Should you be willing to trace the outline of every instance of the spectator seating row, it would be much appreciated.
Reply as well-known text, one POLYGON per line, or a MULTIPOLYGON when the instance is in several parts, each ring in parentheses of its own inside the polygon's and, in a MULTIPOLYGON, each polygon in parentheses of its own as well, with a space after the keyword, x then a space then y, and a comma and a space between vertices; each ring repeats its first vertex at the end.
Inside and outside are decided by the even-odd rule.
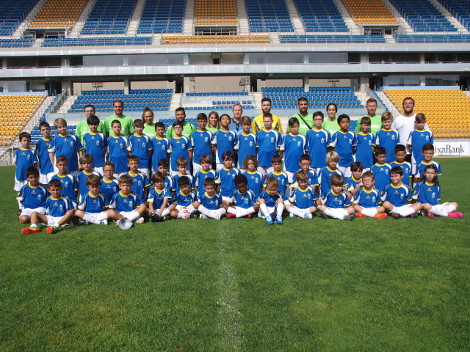
POLYGON ((470 31, 470 2, 466 0, 438 0, 458 21, 470 31))
POLYGON ((235 26, 238 24, 237 11, 237 4, 236 0, 195 0, 194 21, 194 26, 209 26, 213 25, 218 26, 222 25, 227 26, 235 26))
POLYGON ((31 47, 35 41, 35 39, 31 38, 25 38, 21 39, 0 39, 0 48, 16 48, 31 47))
POLYGON ((161 44, 166 45, 186 45, 190 44, 195 45, 199 44, 203 45, 208 44, 242 44, 251 43, 255 44, 262 43, 268 44, 270 41, 269 35, 192 35, 190 36, 162 36, 161 44))
POLYGON ((394 38, 397 43, 470 43, 470 34, 430 34, 426 35, 406 34, 401 34, 399 35, 395 35, 394 38))
POLYGON ((87 20, 81 33, 84 34, 122 34, 126 33, 127 27, 134 10, 137 0, 97 0, 97 1, 87 20))
POLYGON ((355 23, 360 24, 398 24, 395 18, 380 0, 342 0, 343 3, 353 19, 355 23))
POLYGON ((338 34, 328 35, 325 34, 321 35, 316 35, 308 34, 306 35, 280 35, 279 37, 280 43, 385 43, 385 37, 382 35, 342 35, 338 34))
POLYGON ((185 93, 185 95, 189 97, 192 96, 196 97, 201 96, 201 97, 204 96, 248 96, 249 95, 248 92, 203 92, 199 93, 196 92, 192 93, 185 93))
POLYGON ((148 0, 146 1, 137 33, 182 33, 185 12, 186 4, 186 0, 148 0))
POLYGON ((279 0, 275 1, 271 0, 245 0, 245 5, 247 13, 249 26, 251 32, 293 32, 294 30, 287 7, 284 0, 279 0))
POLYGON ((303 23, 306 32, 347 32, 349 30, 343 18, 339 12, 333 0, 294 0, 298 13, 303 23))
POLYGON ((44 5, 33 21, 29 26, 29 28, 72 28, 75 24, 88 1, 89 0, 48 0, 44 5))
POLYGON ((37 0, 1 0, 0 23, 0 35, 12 35, 18 27, 20 23, 24 21, 26 17, 33 8, 37 4, 37 0))
POLYGON ((234 100, 230 101, 224 100, 222 101, 212 101, 212 104, 215 106, 221 105, 232 106, 236 104, 247 105, 251 105, 252 103, 252 101, 251 100, 239 101, 240 100, 232 101, 234 100))
POLYGON ((88 37, 84 38, 45 38, 42 47, 52 47, 75 46, 115 46, 138 45, 152 45, 153 37, 97 37, 91 38, 88 37))

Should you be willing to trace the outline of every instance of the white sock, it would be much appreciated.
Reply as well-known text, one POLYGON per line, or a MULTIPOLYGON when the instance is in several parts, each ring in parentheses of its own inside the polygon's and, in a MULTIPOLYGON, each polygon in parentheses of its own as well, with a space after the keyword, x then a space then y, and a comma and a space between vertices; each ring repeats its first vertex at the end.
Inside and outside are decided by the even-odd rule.
POLYGON ((277 205, 276 210, 276 216, 278 217, 282 217, 282 214, 284 209, 284 205, 285 204, 281 203, 277 205))
POLYGON ((130 213, 127 217, 131 222, 132 220, 132 222, 136 220, 141 216, 138 212, 134 210, 135 211, 130 212, 130 213))
POLYGON ((98 223, 98 224, 103 220, 107 220, 108 218, 108 216, 106 212, 101 212, 96 215, 96 219, 98 223))
POLYGON ((431 210, 429 211, 436 215, 446 217, 448 216, 448 212, 447 212, 440 207, 438 206, 432 206, 431 210))
POLYGON ((302 210, 294 206, 293 206, 287 209, 288 212, 293 214, 299 217, 303 217, 304 213, 302 210))
POLYGON ((252 207, 245 209, 243 208, 239 208, 238 212, 237 217, 241 217, 246 216, 250 214, 255 213, 255 209, 252 207))
POLYGON ((261 204, 260 207, 260 209, 264 216, 265 215, 266 217, 270 216, 270 214, 266 205, 267 204, 261 204))
POLYGON ((30 227, 32 228, 36 228, 39 226, 36 224, 30 224, 30 227))
POLYGON ((190 205, 186 208, 189 210, 190 214, 191 214, 197 211, 197 209, 196 209, 191 205, 190 205))
POLYGON ((363 208, 361 212, 363 214, 369 217, 374 217, 377 213, 377 209, 375 208, 363 208))
POLYGON ((170 214, 170 210, 169 212, 168 208, 167 208, 163 210, 160 216, 162 217, 167 216, 170 214))
POLYGON ((95 216, 88 213, 85 213, 83 217, 83 221, 84 220, 90 223, 96 223, 96 218, 95 216))

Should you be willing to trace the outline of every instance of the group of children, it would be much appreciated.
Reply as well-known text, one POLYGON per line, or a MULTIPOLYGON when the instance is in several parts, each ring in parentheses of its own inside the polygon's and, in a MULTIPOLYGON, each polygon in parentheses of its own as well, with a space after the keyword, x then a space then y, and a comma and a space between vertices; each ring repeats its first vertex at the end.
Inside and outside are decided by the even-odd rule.
POLYGON ((355 217, 387 218, 386 212, 397 218, 404 216, 415 216, 419 212, 431 215, 461 217, 455 202, 439 205, 440 189, 437 177, 441 173, 439 164, 433 160, 432 132, 423 130, 426 120, 423 114, 416 114, 416 130, 411 133, 408 146, 398 145, 398 134, 391 129, 392 115, 385 112, 382 117, 383 128, 375 136, 370 133, 370 118, 364 117, 360 120, 361 132, 355 134, 349 131, 350 118, 346 114, 338 117, 339 131, 331 135, 322 128, 323 114, 317 111, 314 115, 314 125, 305 135, 299 134, 299 120, 294 117, 289 120, 290 133, 284 136, 274 129, 272 115, 268 113, 263 116, 264 129, 255 134, 250 131, 251 119, 245 116, 241 122, 243 132, 239 134, 229 130, 230 116, 222 115, 220 129, 214 133, 206 129, 207 115, 199 114, 197 119, 199 127, 190 137, 182 136, 184 122, 178 121, 173 124, 173 138, 165 138, 165 126, 161 123, 155 123, 156 136, 151 139, 143 134, 143 120, 134 120, 134 135, 128 136, 121 135, 121 125, 118 119, 111 123, 112 136, 107 137, 98 131, 99 119, 92 114, 87 121, 91 131, 83 135, 83 143, 75 136, 67 132, 66 120, 58 118, 54 124, 60 135, 52 139, 48 122, 40 122, 40 131, 43 136, 33 153, 30 146, 31 136, 23 131, 19 137, 21 146, 16 155, 16 175, 15 188, 18 192, 21 224, 31 223, 31 227, 23 229, 24 234, 40 232, 40 223, 47 225, 47 232, 52 233, 58 228, 69 223, 75 216, 85 223, 106 224, 109 219, 114 220, 120 228, 125 229, 148 218, 155 222, 170 218, 183 218, 194 217, 219 219, 223 217, 251 217, 256 213, 270 224, 282 224, 284 209, 292 216, 312 218, 318 208, 324 217, 351 220, 355 217), (406 162, 407 147, 412 153, 413 164, 406 162), (419 179, 411 192, 410 179, 419 179))

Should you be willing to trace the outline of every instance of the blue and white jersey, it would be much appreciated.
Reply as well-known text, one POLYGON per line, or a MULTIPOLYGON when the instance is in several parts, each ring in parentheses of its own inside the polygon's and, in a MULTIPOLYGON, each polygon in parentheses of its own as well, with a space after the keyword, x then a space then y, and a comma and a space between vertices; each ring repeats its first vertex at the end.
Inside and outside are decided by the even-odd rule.
POLYGON ((45 175, 54 172, 54 168, 50 160, 49 150, 51 147, 52 139, 47 140, 43 136, 36 145, 35 153, 37 158, 39 162, 39 169, 41 174, 45 175))
POLYGON ((16 163, 15 176, 16 180, 27 180, 26 174, 26 170, 31 167, 33 167, 37 160, 36 156, 33 150, 23 148, 19 148, 15 153, 15 165, 16 163))
POLYGON ((363 187, 358 190, 353 198, 353 202, 358 205, 364 208, 374 208, 378 207, 381 202, 382 204, 382 201, 380 193, 377 189, 374 188, 369 191, 368 191, 363 187))
POLYGON ((288 134, 283 138, 283 142, 279 150, 284 150, 284 171, 294 172, 299 169, 300 161, 300 156, 305 153, 305 151, 307 148, 307 141, 305 136, 301 134, 296 135, 288 134))
POLYGON ((165 178, 164 183, 164 187, 169 190, 172 191, 174 188, 174 180, 172 176, 168 175, 165 178))
POLYGON ((260 172, 256 171, 254 172, 246 171, 243 173, 247 178, 248 182, 247 186, 250 191, 252 191, 256 198, 258 197, 261 192, 262 187, 264 183, 264 179, 262 174, 260 172))
POLYGON ((136 194, 132 193, 128 195, 123 195, 121 191, 118 191, 112 198, 108 206, 109 208, 113 209, 118 212, 129 212, 134 210, 143 203, 136 194))
POLYGON ((145 202, 145 188, 150 186, 150 182, 148 177, 144 174, 140 172, 136 173, 138 174, 133 174, 130 170, 127 174, 132 178, 132 181, 131 192, 136 194, 144 204, 145 202))
POLYGON ((432 165, 436 166, 437 170, 437 175, 442 175, 442 173, 440 163, 439 163, 435 161, 425 162, 424 160, 420 162, 418 169, 418 174, 415 176, 423 176, 424 174, 425 168, 430 165, 432 165))
POLYGON ((76 181, 77 179, 78 188, 80 199, 89 192, 89 190, 86 184, 86 179, 87 181, 88 176, 93 175, 99 176, 101 179, 101 177, 98 172, 94 171, 90 173, 84 172, 86 171, 82 171, 77 174, 76 181))
POLYGON ((429 184, 425 182, 421 181, 416 184, 413 190, 412 198, 423 204, 438 205, 441 197, 440 186, 433 184, 429 184))
POLYGON ((74 135, 70 134, 65 136, 60 134, 52 140, 51 147, 48 152, 55 153, 55 159, 59 156, 66 156, 68 161, 67 172, 73 172, 78 170, 78 152, 82 147, 80 139, 74 135))
POLYGON ((129 169, 127 164, 128 152, 128 147, 129 143, 128 141, 128 137, 123 135, 119 137, 113 135, 113 136, 108 137, 107 142, 108 160, 113 161, 115 169, 115 173, 120 173, 127 172, 129 169))
POLYGON ((390 173, 391 167, 389 164, 383 163, 385 164, 380 164, 376 163, 371 167, 371 171, 374 175, 375 179, 374 188, 376 188, 379 192, 383 192, 385 189, 390 183, 390 173))
POLYGON ((176 137, 170 138, 169 143, 169 148, 168 152, 171 153, 170 164, 171 170, 176 171, 177 167, 176 160, 181 157, 182 157, 188 160, 188 169, 191 169, 191 161, 189 156, 189 152, 192 148, 191 140, 184 136, 180 137, 176 137))
POLYGON ((397 131, 393 129, 388 130, 383 128, 376 133, 376 145, 385 148, 386 152, 386 162, 393 163, 396 159, 394 153, 395 147, 399 141, 399 135, 397 131))
POLYGON ((353 144, 355 137, 353 132, 350 131, 346 132, 338 131, 333 134, 329 147, 333 147, 339 155, 340 159, 338 165, 342 167, 349 167, 354 161, 353 148, 353 144))
POLYGON ((320 191, 321 197, 329 193, 331 189, 331 182, 330 184, 331 175, 335 174, 339 175, 343 177, 343 173, 338 169, 334 170, 330 169, 328 166, 321 169, 320 182, 320 191))
POLYGON ((158 190, 155 186, 150 190, 149 195, 147 201, 149 203, 153 203, 153 206, 155 210, 157 210, 161 208, 165 199, 169 199, 167 204, 168 206, 172 199, 171 190, 164 188, 162 190, 158 190))
POLYGON ((257 138, 256 134, 252 133, 246 134, 242 133, 238 135, 238 139, 234 149, 238 151, 238 168, 242 168, 245 158, 249 155, 257 155, 257 138))
POLYGON ((427 130, 415 130, 410 133, 407 143, 411 148, 413 157, 417 165, 423 160, 422 149, 423 145, 427 143, 433 144, 433 135, 431 131, 427 130))
POLYGON ((194 151, 193 156, 193 160, 195 164, 200 164, 200 160, 201 156, 205 155, 212 156, 211 144, 212 142, 213 136, 212 132, 208 131, 202 131, 198 129, 191 135, 191 142, 193 146, 194 151))
POLYGON ((403 175, 404 175, 402 180, 405 185, 410 186, 411 176, 412 178, 412 168, 410 163, 405 161, 400 163, 396 161, 395 161, 390 164, 391 168, 396 167, 394 166, 399 166, 401 167, 403 171, 403 175))
POLYGON ((105 200, 105 204, 108 205, 112 198, 119 190, 118 180, 114 179, 111 181, 107 181, 103 179, 101 179, 101 183, 99 192, 104 195, 105 200))
POLYGON ((49 194, 45 186, 40 185, 36 187, 32 186, 28 183, 23 185, 20 190, 16 199, 21 202, 22 208, 26 208, 33 209, 46 206, 46 199, 49 195, 49 194))
POLYGON ((220 184, 220 193, 222 197, 231 197, 236 190, 237 189, 234 183, 234 179, 236 175, 240 174, 240 172, 237 168, 228 169, 224 167, 217 172, 216 183, 220 184))
POLYGON ((182 177, 187 177, 189 180, 189 185, 191 190, 193 190, 195 186, 195 178, 191 175, 188 174, 184 175, 178 173, 178 174, 173 177, 173 187, 171 190, 176 194, 180 192, 180 188, 178 184, 178 179, 182 177))
POLYGON ((399 186, 395 186, 390 183, 385 189, 382 194, 382 200, 390 202, 393 205, 398 207, 405 205, 412 200, 412 195, 411 191, 409 187, 403 184, 399 186))
POLYGON ((133 155, 138 157, 139 161, 139 168, 146 168, 146 169, 150 168, 150 158, 149 151, 152 150, 152 144, 149 137, 145 135, 139 136, 135 134, 129 136, 129 142, 128 151, 133 155))
POLYGON ((216 171, 212 170, 212 169, 206 172, 201 169, 196 174, 194 178, 195 179, 194 183, 196 183, 194 185, 197 190, 197 194, 198 196, 202 195, 205 191, 204 187, 204 183, 205 179, 209 178, 213 178, 215 180, 217 176, 216 171))
POLYGON ((203 194, 198 197, 198 202, 202 205, 209 210, 216 210, 220 208, 222 204, 222 198, 217 192, 214 196, 210 197, 205 191, 203 194))
POLYGON ((290 203, 295 204, 295 206, 301 209, 307 209, 315 205, 314 204, 314 203, 317 198, 316 192, 314 188, 310 186, 309 186, 304 190, 299 189, 301 188, 295 188, 292 192, 290 197, 289 198, 290 203))
POLYGON ((230 204, 234 204, 238 207, 245 209, 247 209, 251 207, 255 204, 257 203, 257 198, 252 191, 249 190, 245 193, 240 193, 237 189, 233 194, 230 200, 230 204))
POLYGON ((277 155, 279 149, 283 142, 282 136, 280 132, 276 130, 266 131, 264 129, 259 131, 257 135, 258 149, 258 162, 261 167, 270 167, 272 164, 271 159, 273 155, 277 155))
POLYGON ((46 199, 46 208, 50 216, 55 217, 63 217, 67 212, 67 211, 75 209, 71 201, 68 197, 62 195, 60 198, 54 198, 51 196, 46 199))
POLYGON ((60 181, 62 187, 61 194, 68 197, 72 202, 77 203, 77 198, 76 193, 78 190, 78 184, 76 178, 70 174, 68 174, 64 176, 60 176, 56 174, 50 179, 56 179, 60 181))
POLYGON ((351 191, 355 189, 356 188, 358 184, 362 182, 362 178, 357 180, 353 177, 355 176, 350 176, 352 177, 347 178, 345 183, 346 191, 351 191))
POLYGON ((153 150, 152 157, 152 163, 151 161, 153 171, 157 171, 158 169, 158 163, 161 159, 168 160, 169 160, 167 150, 168 152, 169 146, 169 139, 167 138, 159 138, 158 136, 152 139, 151 140, 151 149, 153 150))
MULTIPOLYGON (((311 169, 310 169, 307 174, 308 176, 307 182, 308 186, 310 186, 314 188, 317 186, 319 186, 319 180, 317 175, 315 171, 311 169)), ((294 177, 294 182, 289 186, 292 188, 296 188, 298 187, 297 180, 297 175, 295 172, 294 177)))
POLYGON ((267 191, 263 191, 258 198, 258 202, 262 199, 264 200, 267 207, 275 207, 278 200, 282 198, 282 196, 278 191, 275 195, 271 196, 267 191))
POLYGON ((105 156, 107 148, 107 141, 106 136, 102 133, 95 133, 89 132, 84 134, 83 139, 83 147, 86 151, 87 154, 91 154, 93 157, 93 167, 103 167, 105 160, 105 156))
POLYGON ((92 214, 104 212, 107 204, 107 203, 103 194, 99 193, 99 194, 95 196, 89 193, 88 191, 88 193, 84 195, 81 199, 81 203, 78 205, 78 209, 88 213, 94 213, 92 214))
POLYGON ((347 193, 342 192, 338 194, 334 193, 332 189, 324 196, 322 196, 321 201, 322 204, 330 208, 334 208, 336 209, 341 208, 345 208, 349 206, 350 206, 350 202, 349 197, 345 194, 347 193))
POLYGON ((355 157, 356 161, 360 161, 363 165, 364 168, 370 168, 373 164, 373 147, 375 144, 375 138, 373 134, 369 133, 365 134, 361 132, 356 134, 353 144, 356 149, 355 157))
POLYGON ((264 187, 265 186, 266 188, 266 183, 269 178, 272 177, 276 178, 278 181, 279 186, 278 190, 281 195, 283 199, 287 199, 286 194, 287 187, 291 184, 289 184, 289 179, 287 173, 283 171, 279 172, 277 172, 273 171, 266 175, 264 187))
POLYGON ((331 139, 330 133, 326 130, 322 129, 320 130, 312 129, 307 132, 306 136, 307 142, 307 146, 306 148, 311 158, 311 167, 316 168, 321 168, 327 166, 326 160, 326 156, 331 139))
POLYGON ((195 192, 190 192, 187 194, 183 194, 180 190, 179 192, 175 194, 175 201, 177 205, 182 206, 188 206, 195 202, 197 199, 195 192))
POLYGON ((234 155, 234 149, 236 144, 238 140, 236 132, 232 131, 228 131, 218 130, 214 135, 211 143, 216 146, 216 163, 223 163, 222 156, 224 152, 229 151, 234 155))

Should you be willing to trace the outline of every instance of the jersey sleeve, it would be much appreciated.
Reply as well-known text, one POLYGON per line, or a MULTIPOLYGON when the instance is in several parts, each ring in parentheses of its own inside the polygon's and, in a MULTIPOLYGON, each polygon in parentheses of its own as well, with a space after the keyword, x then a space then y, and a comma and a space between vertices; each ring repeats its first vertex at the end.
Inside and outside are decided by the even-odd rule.
POLYGON ((332 137, 328 144, 328 147, 333 147, 333 148, 335 147, 337 142, 337 138, 338 132, 335 132, 332 137))

